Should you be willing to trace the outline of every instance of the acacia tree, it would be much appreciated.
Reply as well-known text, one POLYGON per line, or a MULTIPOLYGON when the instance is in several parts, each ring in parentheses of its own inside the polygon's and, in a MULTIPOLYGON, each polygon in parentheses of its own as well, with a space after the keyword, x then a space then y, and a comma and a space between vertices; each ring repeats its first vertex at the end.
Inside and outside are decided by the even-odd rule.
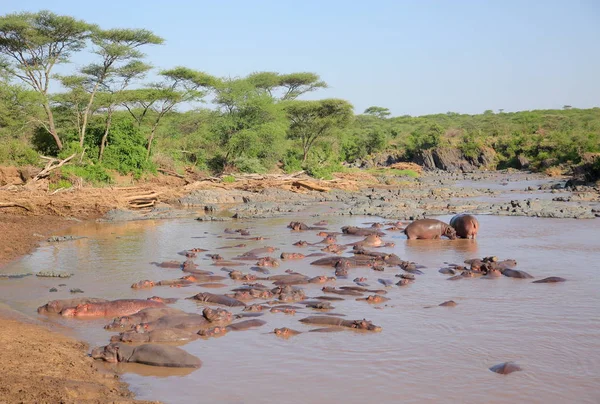
POLYGON ((353 106, 345 100, 337 99, 326 99, 315 101, 290 101, 284 106, 291 124, 288 133, 289 139, 300 140, 303 151, 303 164, 307 159, 311 148, 316 140, 327 136, 331 134, 337 129, 342 128, 350 122, 353 116, 353 106))
POLYGON ((40 100, 45 113, 46 119, 39 122, 54 139, 59 150, 63 147, 62 143, 58 135, 50 103, 49 92, 52 70, 58 64, 68 62, 71 55, 85 47, 87 39, 95 26, 69 16, 61 16, 48 11, 41 11, 36 13, 27 12, 11 14, 0 17, 0 54, 4 56, 0 68, 5 71, 12 77, 17 78, 31 87, 41 95, 40 100))
POLYGON ((321 80, 318 74, 307 72, 302 72, 286 74, 280 74, 276 72, 256 72, 247 76, 247 80, 258 90, 266 91, 270 96, 279 98, 281 100, 293 100, 303 94, 317 90, 321 88, 327 88, 327 84, 321 80))
POLYGON ((152 84, 149 88, 122 91, 122 104, 129 112, 140 127, 148 120, 150 120, 150 133, 147 144, 147 158, 149 158, 153 141, 159 124, 163 117, 170 112, 178 105, 184 103, 191 103, 202 99, 207 93, 207 89, 214 88, 216 79, 206 73, 183 67, 178 67, 168 70, 164 70, 159 73, 163 78, 161 82, 152 84))
POLYGON ((388 108, 376 106, 371 106, 364 111, 364 115, 365 114, 377 117, 382 119, 386 118, 391 114, 388 108))
POLYGON ((278 147, 285 138, 288 123, 281 104, 276 102, 269 92, 258 91, 254 81, 246 79, 229 78, 217 81, 214 87, 215 98, 212 102, 217 105, 218 114, 212 125, 212 130, 219 142, 219 146, 224 149, 223 164, 228 166, 234 158, 243 157, 268 161, 273 161, 281 155, 283 148, 278 147))
MULTIPOLYGON (((151 67, 140 62, 144 55, 137 49, 143 45, 156 44, 162 44, 165 40, 144 29, 117 29, 103 30, 95 29, 91 35, 91 41, 95 46, 94 53, 101 57, 100 63, 93 63, 81 68, 81 79, 78 84, 88 93, 88 99, 82 114, 81 126, 79 131, 80 139, 80 146, 83 147, 87 127, 96 93, 101 90, 111 92, 111 86, 117 81, 117 87, 122 91, 133 78, 143 75, 151 67)), ((63 80, 63 85, 70 85, 63 80)))

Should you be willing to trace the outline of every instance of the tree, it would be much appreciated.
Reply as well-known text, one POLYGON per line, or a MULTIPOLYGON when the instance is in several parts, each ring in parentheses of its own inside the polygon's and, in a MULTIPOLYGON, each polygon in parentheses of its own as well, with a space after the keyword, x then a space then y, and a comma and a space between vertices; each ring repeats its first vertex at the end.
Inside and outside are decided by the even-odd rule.
POLYGON ((284 139, 288 124, 286 116, 282 108, 282 104, 272 97, 270 92, 257 91, 256 82, 248 79, 229 78, 220 80, 214 88, 215 96, 213 103, 217 105, 218 113, 211 129, 225 153, 220 164, 224 166, 234 163, 240 170, 244 168, 238 166, 242 163, 247 165, 249 160, 262 160, 263 169, 268 163, 278 159, 283 155, 283 148, 279 147, 284 139))
POLYGON ((292 139, 300 140, 302 146, 303 156, 303 164, 307 159, 311 148, 316 140, 332 134, 334 130, 346 126, 351 120, 353 116, 353 106, 345 100, 335 99, 326 99, 317 101, 291 101, 285 107, 290 123, 290 128, 287 135, 292 139))
POLYGON ((87 40, 94 26, 83 21, 67 16, 61 16, 48 11, 42 11, 35 13, 26 12, 6 15, 0 18, 0 54, 5 56, 0 67, 13 77, 18 78, 32 88, 41 95, 41 103, 47 119, 39 122, 53 138, 59 150, 63 147, 61 140, 58 135, 49 99, 49 88, 53 69, 57 64, 66 63, 72 54, 84 48, 87 40))
POLYGON ((568 110, 572 109, 572 106, 570 105, 564 105, 563 108, 564 110, 568 110))
POLYGON ((151 119, 150 130, 147 145, 147 159, 150 154, 153 141, 159 124, 163 117, 172 111, 179 104, 201 100, 207 93, 206 89, 214 88, 217 80, 208 74, 183 67, 178 67, 168 70, 160 71, 163 81, 153 84, 148 88, 123 91, 123 104, 140 127, 149 118, 151 119))
MULTIPOLYGON (((137 49, 143 45, 156 44, 162 44, 164 40, 146 29, 117 29, 103 30, 95 29, 91 35, 91 40, 95 47, 93 52, 102 58, 100 63, 93 63, 81 69, 82 78, 77 84, 83 87, 89 95, 88 100, 82 115, 81 127, 79 131, 80 137, 80 146, 83 147, 87 125, 92 111, 92 107, 96 93, 100 90, 110 91, 115 81, 119 81, 117 88, 124 89, 132 79, 143 74, 151 67, 140 62, 144 55, 137 49)), ((63 85, 69 86, 64 80, 63 85)))
POLYGON ((247 78, 248 82, 257 89, 265 91, 272 97, 277 97, 281 100, 293 100, 303 94, 317 90, 321 88, 327 88, 327 84, 321 80, 317 74, 308 72, 302 72, 286 74, 281 74, 274 72, 256 72, 251 74, 247 78), (278 96, 275 94, 279 92, 278 96))
POLYGON ((371 115, 382 119, 386 118, 391 114, 388 108, 381 107, 375 106, 371 106, 364 111, 364 114, 371 115))

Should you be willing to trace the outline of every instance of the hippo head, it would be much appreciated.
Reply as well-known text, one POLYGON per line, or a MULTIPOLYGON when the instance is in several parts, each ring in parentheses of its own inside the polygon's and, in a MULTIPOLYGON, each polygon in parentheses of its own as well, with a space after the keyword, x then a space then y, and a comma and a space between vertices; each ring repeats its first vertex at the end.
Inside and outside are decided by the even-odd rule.
POLYGON ((371 234, 366 237, 363 242, 366 244, 374 246, 378 246, 384 243, 382 241, 379 235, 371 234))
POLYGON ((445 230, 444 231, 443 235, 447 237, 452 240, 454 240, 457 238, 456 231, 452 226, 447 226, 445 230))
POLYGON ((186 280, 192 282, 197 282, 198 279, 193 275, 187 275, 183 277, 180 279, 186 280))
POLYGON ((321 276, 315 276, 317 277, 313 278, 315 283, 324 283, 328 281, 329 279, 329 278, 323 275, 319 275, 321 276))
POLYGON ((374 331, 378 332, 381 331, 381 327, 373 325, 372 322, 368 321, 365 319, 361 320, 355 320, 352 325, 352 329, 353 328, 361 330, 374 331))
POLYGON ((227 322, 232 320, 232 314, 226 310, 222 309, 215 309, 205 308, 203 311, 203 315, 208 321, 213 322, 227 322))
POLYGON ((327 237, 329 234, 328 233, 324 231, 319 231, 321 232, 317 233, 317 236, 322 237, 327 237))
POLYGON ((117 363, 121 358, 119 345, 112 343, 111 344, 101 347, 94 348, 91 353, 92 359, 101 359, 107 362, 112 363, 117 363))
POLYGON ((336 237, 333 235, 327 235, 323 241, 324 243, 329 244, 335 244, 337 241, 336 237))
POLYGON ((366 300, 369 302, 375 303, 379 303, 382 302, 382 297, 378 295, 369 295, 366 300))
POLYGON ((198 335, 206 337, 210 337, 224 335, 227 331, 226 327, 221 327, 217 326, 204 330, 199 330, 198 335))
POLYGON ((334 266, 335 269, 346 269, 350 268, 351 264, 349 260, 345 259, 341 259, 337 261, 334 266))
POLYGON ((278 336, 285 337, 289 336, 292 330, 286 327, 282 327, 284 328, 278 328, 274 329, 274 334, 278 336))

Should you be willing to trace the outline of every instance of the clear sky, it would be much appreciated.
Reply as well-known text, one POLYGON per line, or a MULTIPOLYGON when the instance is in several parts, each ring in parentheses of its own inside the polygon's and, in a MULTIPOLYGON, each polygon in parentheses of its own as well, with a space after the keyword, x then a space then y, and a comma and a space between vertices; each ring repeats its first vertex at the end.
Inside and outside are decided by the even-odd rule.
POLYGON ((335 97, 350 100, 358 113, 373 105, 388 107, 394 115, 418 115, 449 112, 480 113, 487 109, 508 111, 559 108, 566 104, 581 108, 600 106, 600 0, 438 0, 389 1, 327 0, 210 0, 143 0, 97 1, 75 0, 1 0, 0 14, 48 9, 56 13, 71 15, 106 28, 147 28, 166 39, 165 45, 146 49, 149 61, 157 67, 166 68, 181 65, 219 76, 243 76, 255 71, 275 71, 283 73, 309 71, 318 73, 331 87, 313 94, 309 98, 335 97))

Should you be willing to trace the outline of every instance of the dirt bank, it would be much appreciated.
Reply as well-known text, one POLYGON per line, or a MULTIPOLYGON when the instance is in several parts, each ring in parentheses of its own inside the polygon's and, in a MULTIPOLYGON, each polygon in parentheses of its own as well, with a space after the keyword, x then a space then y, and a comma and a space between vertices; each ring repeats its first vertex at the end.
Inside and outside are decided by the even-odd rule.
POLYGON ((134 400, 125 383, 120 382, 116 375, 99 372, 91 358, 86 355, 88 348, 86 344, 64 336, 32 321, 6 308, 0 307, 0 344, 1 348, 0 353, 0 403, 149 403, 145 401, 134 400))

